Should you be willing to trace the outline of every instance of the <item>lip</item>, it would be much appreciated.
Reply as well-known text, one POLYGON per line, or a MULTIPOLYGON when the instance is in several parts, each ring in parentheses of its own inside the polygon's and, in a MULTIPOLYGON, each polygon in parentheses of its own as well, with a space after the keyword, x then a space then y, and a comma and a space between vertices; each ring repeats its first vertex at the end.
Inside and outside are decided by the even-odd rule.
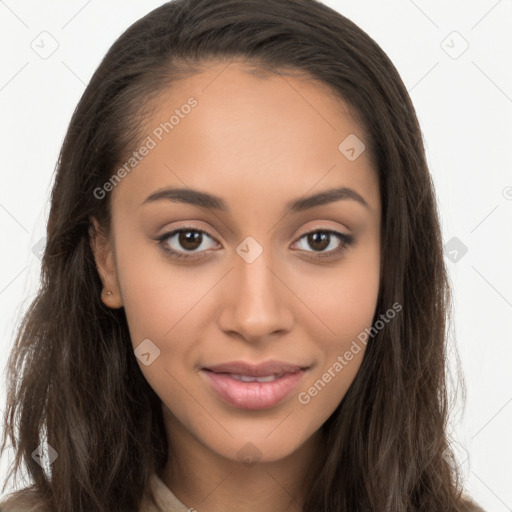
POLYGON ((288 396, 300 383, 308 368, 302 366, 276 361, 270 361, 259 365, 253 365, 243 362, 232 362, 201 369, 201 374, 205 376, 207 382, 220 398, 226 403, 239 409, 258 410, 270 408, 277 405, 288 396), (233 374, 257 377, 263 377, 271 375, 281 375, 274 380, 267 382, 244 382, 233 377, 233 374))
POLYGON ((302 369, 307 369, 308 365, 299 365, 282 361, 274 360, 270 360, 263 363, 257 364, 253 364, 242 361, 234 361, 206 367, 202 368, 217 373, 228 373, 259 377, 283 373, 292 373, 302 369))

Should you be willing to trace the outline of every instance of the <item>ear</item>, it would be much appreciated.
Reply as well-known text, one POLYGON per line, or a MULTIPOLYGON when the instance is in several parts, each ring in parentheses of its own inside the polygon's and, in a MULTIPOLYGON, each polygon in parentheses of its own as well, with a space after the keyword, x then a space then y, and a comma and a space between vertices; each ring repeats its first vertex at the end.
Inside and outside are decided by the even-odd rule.
POLYGON ((114 250, 111 238, 106 236, 95 218, 91 218, 91 223, 89 231, 91 248, 95 259, 97 269, 103 285, 103 289, 101 294, 101 298, 104 304, 109 307, 115 309, 119 308, 123 306, 115 263, 114 250))

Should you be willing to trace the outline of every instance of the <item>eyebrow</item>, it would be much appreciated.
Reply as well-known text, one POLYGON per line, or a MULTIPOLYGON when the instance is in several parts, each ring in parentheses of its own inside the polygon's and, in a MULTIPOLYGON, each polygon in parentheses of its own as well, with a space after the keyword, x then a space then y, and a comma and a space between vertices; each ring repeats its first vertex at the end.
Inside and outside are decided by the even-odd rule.
MULTIPOLYGON (((220 197, 204 192, 187 188, 167 188, 167 189, 156 191, 148 196, 141 205, 162 200, 167 200, 173 202, 184 203, 196 206, 225 212, 229 212, 229 207, 225 200, 220 197)), ((362 196, 352 189, 345 187, 340 187, 323 191, 313 195, 296 199, 286 203, 284 213, 297 213, 318 206, 324 205, 342 200, 352 200, 362 205, 367 209, 371 209, 368 203, 362 196)))

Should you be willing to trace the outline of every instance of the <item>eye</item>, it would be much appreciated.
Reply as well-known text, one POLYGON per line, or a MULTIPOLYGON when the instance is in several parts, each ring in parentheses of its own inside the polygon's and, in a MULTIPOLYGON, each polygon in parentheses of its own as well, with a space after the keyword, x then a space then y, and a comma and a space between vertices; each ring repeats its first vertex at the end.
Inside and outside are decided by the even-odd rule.
MULTIPOLYGON (((168 232, 155 239, 166 253, 172 257, 178 259, 196 260, 207 256, 206 252, 215 246, 207 243, 208 239, 217 243, 219 243, 205 231, 194 227, 186 227, 168 232)), ((295 245, 299 245, 299 250, 316 254, 310 257, 314 259, 331 258, 340 254, 350 246, 354 241, 354 236, 331 230, 322 229, 318 229, 303 235, 295 245), (304 245, 310 246, 313 250, 308 250, 304 245), (304 244, 300 243, 304 240, 304 244)))
POLYGON ((353 244, 354 240, 354 236, 331 230, 326 230, 318 229, 303 235, 296 244, 300 245, 300 241, 304 240, 306 242, 299 249, 308 252, 318 253, 312 258, 319 258, 334 257, 340 254, 353 244), (313 251, 308 251, 304 246, 307 245, 313 248, 313 251), (331 250, 324 250, 329 248, 331 250))
POLYGON ((204 242, 208 239, 217 241, 204 231, 193 227, 186 227, 166 233, 156 239, 159 243, 164 251, 176 258, 198 259, 206 256, 204 252, 213 247, 204 242))

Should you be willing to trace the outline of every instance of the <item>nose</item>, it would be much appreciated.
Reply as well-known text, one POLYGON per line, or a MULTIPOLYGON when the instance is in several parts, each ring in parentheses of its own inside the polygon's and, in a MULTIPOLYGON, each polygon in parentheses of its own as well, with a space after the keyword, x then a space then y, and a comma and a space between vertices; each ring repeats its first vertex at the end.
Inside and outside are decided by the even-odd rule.
POLYGON ((230 274, 229 280, 225 283, 226 287, 223 304, 218 320, 220 328, 225 332, 231 335, 237 335, 247 341, 256 342, 265 340, 278 334, 282 334, 290 330, 293 323, 292 300, 293 294, 285 284, 277 269, 272 268, 272 264, 267 255, 267 250, 263 252, 254 262, 249 263, 240 258, 235 259, 235 267, 230 274))

